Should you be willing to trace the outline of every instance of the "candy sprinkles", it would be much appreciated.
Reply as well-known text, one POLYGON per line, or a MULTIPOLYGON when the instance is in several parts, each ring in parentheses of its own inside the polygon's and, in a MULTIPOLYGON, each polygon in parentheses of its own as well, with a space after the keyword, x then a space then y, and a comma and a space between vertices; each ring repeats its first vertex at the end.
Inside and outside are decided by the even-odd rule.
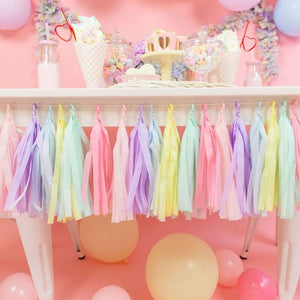
POLYGON ((77 121, 75 108, 70 105, 70 118, 67 125, 64 120, 64 110, 60 104, 56 129, 53 121, 51 105, 49 108, 47 120, 42 127, 39 122, 37 106, 33 105, 32 120, 19 143, 19 137, 8 108, 7 115, 0 137, 4 147, 0 153, 0 160, 4 162, 6 174, 1 174, 1 210, 22 213, 27 212, 32 217, 42 216, 50 223, 54 222, 56 215, 58 221, 77 220, 90 215, 106 215, 112 213, 112 223, 133 219, 138 215, 156 216, 160 221, 166 221, 168 217, 177 217, 181 212, 189 219, 197 217, 203 218, 215 212, 223 219, 237 220, 247 216, 259 216, 278 208, 278 215, 282 218, 290 219, 294 217, 298 205, 299 169, 299 143, 298 139, 299 123, 296 111, 297 101, 292 102, 292 122, 288 118, 286 101, 282 101, 279 124, 276 117, 275 102, 272 102, 266 132, 261 111, 261 104, 258 105, 256 116, 248 134, 240 115, 240 105, 236 102, 236 114, 229 131, 224 119, 225 104, 221 105, 218 119, 215 127, 209 123, 207 106, 203 103, 201 127, 197 124, 194 115, 195 107, 191 106, 188 122, 181 141, 173 117, 173 106, 169 105, 169 114, 163 136, 154 115, 152 106, 149 129, 145 123, 141 105, 138 114, 137 125, 131 131, 129 137, 125 124, 126 107, 122 105, 120 123, 115 144, 112 149, 107 131, 101 121, 99 114, 100 110, 96 107, 95 123, 89 140, 77 121))

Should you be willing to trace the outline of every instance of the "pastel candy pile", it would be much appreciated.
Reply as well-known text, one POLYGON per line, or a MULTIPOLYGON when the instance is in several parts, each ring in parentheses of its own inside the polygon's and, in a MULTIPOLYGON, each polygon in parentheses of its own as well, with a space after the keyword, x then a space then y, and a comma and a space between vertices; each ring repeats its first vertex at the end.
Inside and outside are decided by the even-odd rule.
POLYGON ((101 29, 101 25, 98 21, 94 16, 90 17, 78 16, 80 22, 72 25, 74 29, 76 36, 77 41, 82 42, 88 44, 93 44, 97 42, 103 41, 105 40, 105 36, 102 30, 101 29))
POLYGON ((216 66, 219 62, 221 57, 221 50, 218 46, 205 44, 201 44, 203 45, 193 45, 185 50, 185 62, 186 64, 192 71, 200 73, 203 72, 209 72, 216 67, 216 66))

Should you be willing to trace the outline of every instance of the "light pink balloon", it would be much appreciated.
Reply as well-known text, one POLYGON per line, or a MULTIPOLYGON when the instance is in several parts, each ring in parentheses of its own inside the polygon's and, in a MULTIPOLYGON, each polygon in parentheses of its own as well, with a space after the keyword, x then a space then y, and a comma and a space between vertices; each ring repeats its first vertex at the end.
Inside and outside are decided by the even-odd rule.
POLYGON ((22 273, 15 273, 5 278, 0 284, 0 299, 23 300, 38 300, 38 297, 31 278, 28 274, 22 273))
POLYGON ((247 10, 257 5, 261 0, 219 0, 220 3, 226 8, 233 11, 240 11, 247 10))
POLYGON ((129 295, 122 287, 115 285, 109 285, 102 288, 95 293, 91 300, 131 300, 130 296, 129 295))
POLYGON ((215 255, 218 263, 219 269, 219 275, 218 284, 227 287, 234 287, 237 283, 239 277, 244 270, 244 268, 240 258, 236 253, 230 250, 222 249, 217 251, 216 251, 215 255))
POLYGON ((19 28, 23 26, 27 21, 30 15, 31 11, 31 4, 30 0, 0 0, 0 30, 14 30, 19 28))

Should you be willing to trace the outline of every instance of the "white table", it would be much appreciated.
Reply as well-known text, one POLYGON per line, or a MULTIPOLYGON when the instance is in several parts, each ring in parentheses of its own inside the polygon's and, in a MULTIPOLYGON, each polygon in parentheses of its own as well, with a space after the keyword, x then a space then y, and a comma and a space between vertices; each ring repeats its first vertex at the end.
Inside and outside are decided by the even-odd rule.
MULTIPOLYGON (((119 89, 115 88, 107 89, 8 89, 0 89, 0 119, 4 120, 7 102, 11 105, 12 112, 16 125, 24 127, 28 125, 31 119, 32 103, 37 103, 39 107, 38 114, 42 124, 46 118, 48 105, 52 104, 55 113, 58 104, 63 104, 67 113, 67 106, 72 103, 76 108, 79 121, 82 126, 93 126, 95 105, 99 104, 101 109, 101 117, 105 126, 118 126, 121 104, 127 105, 127 126, 135 126, 139 104, 143 104, 145 108, 144 118, 146 123, 149 119, 149 105, 153 104, 160 126, 165 125, 167 118, 167 108, 169 103, 174 104, 174 118, 177 126, 185 126, 188 116, 189 104, 195 104, 196 111, 200 112, 201 104, 206 103, 208 108, 208 113, 212 123, 215 122, 219 106, 223 101, 227 107, 225 117, 227 124, 231 124, 234 116, 234 103, 238 101, 241 105, 241 116, 246 124, 251 124, 255 113, 256 106, 259 101, 263 102, 263 115, 270 102, 274 100, 279 102, 283 99, 288 101, 296 98, 300 99, 300 87, 243 87, 221 88, 157 88, 119 89)), ((296 259, 300 249, 300 214, 294 219, 289 221, 283 220, 279 221, 278 247, 279 251, 278 261, 279 271, 279 300, 292 300, 297 284, 300 268, 300 259, 296 259)), ((52 257, 49 251, 48 265, 51 265, 52 257)), ((52 300, 52 298, 40 297, 41 300, 52 300)))

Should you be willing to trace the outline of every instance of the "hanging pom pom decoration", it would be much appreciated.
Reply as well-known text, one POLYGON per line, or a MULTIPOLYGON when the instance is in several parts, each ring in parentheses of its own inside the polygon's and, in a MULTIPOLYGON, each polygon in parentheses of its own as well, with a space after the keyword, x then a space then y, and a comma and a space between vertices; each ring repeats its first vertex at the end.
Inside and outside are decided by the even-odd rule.
POLYGON ((245 217, 247 212, 247 191, 250 175, 250 159, 248 142, 248 138, 245 126, 243 122, 240 117, 240 107, 239 103, 235 103, 236 110, 236 114, 235 119, 231 126, 230 133, 230 138, 232 146, 233 152, 232 161, 229 173, 226 182, 225 188, 223 193, 221 203, 228 195, 228 188, 230 185, 233 178, 236 186, 237 196, 240 212, 243 217, 245 217))
POLYGON ((217 199, 221 199, 219 215, 221 219, 235 220, 239 220, 242 216, 239 207, 234 180, 229 181, 226 188, 226 180, 231 167, 232 152, 232 148, 230 140, 229 133, 227 126, 224 119, 225 104, 223 103, 220 110, 217 122, 214 128, 217 146, 216 169, 216 180, 215 191, 217 199), (227 191, 227 196, 222 197, 225 187, 227 191))
MULTIPOLYGON (((162 141, 163 143, 161 130, 158 124, 154 114, 153 106, 151 105, 150 110, 151 108, 151 118, 148 131, 149 131, 149 143, 150 153, 153 170, 153 175, 154 189, 155 189, 157 183, 158 177, 158 173, 161 156, 162 150, 162 141)), ((153 196, 151 200, 151 204, 150 208, 152 213, 154 206, 155 192, 154 190, 153 196)))
POLYGON ((277 206, 278 192, 278 170, 277 166, 278 162, 278 154, 279 140, 280 136, 279 127, 276 118, 275 102, 273 101, 270 108, 271 112, 267 124, 267 131, 268 139, 266 148, 265 152, 264 163, 264 167, 262 177, 261 186, 258 209, 265 213, 272 210, 277 206))
POLYGON ((281 114, 279 122, 280 138, 279 147, 278 164, 279 186, 279 191, 278 216, 281 218, 292 219, 295 215, 296 207, 299 202, 298 192, 298 188, 296 180, 296 169, 295 146, 293 128, 289 119, 286 113, 286 101, 282 101, 281 108, 281 114))
POLYGON ((160 221, 165 221, 165 218, 170 216, 174 217, 178 216, 177 188, 178 164, 178 160, 180 141, 178 132, 173 117, 173 106, 174 105, 170 104, 168 110, 168 121, 164 130, 163 139, 163 144, 161 160, 159 169, 158 174, 158 179, 156 188, 155 193, 155 200, 153 214, 158 217, 160 221))
POLYGON ((99 105, 96 108, 96 115, 95 122, 92 129, 90 137, 90 148, 85 159, 82 189, 82 197, 84 204, 88 195, 88 192, 90 173, 92 173, 93 199, 94 215, 106 215, 111 212, 112 177, 113 173, 113 161, 111 148, 108 133, 101 121, 99 114, 100 110, 99 105))
POLYGON ((215 212, 219 210, 219 203, 215 193, 216 175, 216 168, 217 146, 215 135, 213 128, 211 127, 207 113, 207 109, 205 104, 203 104, 202 109, 203 116, 202 120, 201 131, 200 145, 198 161, 197 172, 196 187, 194 201, 193 213, 194 217, 199 218, 205 219, 207 214, 207 208, 211 212, 215 212))
POLYGON ((263 170, 264 160, 265 151, 267 143, 267 136, 264 125, 261 113, 261 103, 259 103, 257 109, 257 114, 253 123, 250 129, 249 136, 250 149, 251 163, 251 170, 249 183, 248 188, 247 200, 248 214, 249 215, 254 217, 259 215, 258 206, 262 175, 263 170))
POLYGON ((48 216, 48 223, 51 224, 54 222, 54 218, 57 214, 58 208, 57 210, 58 205, 59 189, 59 185, 61 173, 61 164, 62 148, 66 124, 64 120, 64 113, 63 109, 61 105, 59 105, 58 114, 57 126, 56 133, 56 143, 54 171, 51 192, 51 196, 49 209, 48 216))
POLYGON ((142 116, 142 105, 140 105, 138 116, 138 122, 136 126, 131 132, 129 142, 129 153, 127 171, 128 196, 126 205, 126 209, 129 213, 150 215, 150 206, 153 195, 153 190, 154 186, 153 181, 153 171, 149 146, 149 137, 147 129, 142 116))
POLYGON ((7 112, 6 119, 3 125, 0 136, 0 162, 1 166, 0 173, 0 213, 3 213, 5 201, 11 184, 14 170, 12 169, 13 165, 13 160, 14 154, 19 143, 20 137, 18 133, 10 112, 10 108, 7 104, 7 112))
POLYGON ((56 138, 55 135, 55 126, 53 120, 52 112, 52 108, 50 104, 48 111, 48 116, 46 121, 42 128, 37 137, 37 144, 39 149, 42 181, 42 201, 44 209, 44 218, 45 220, 49 210, 51 196, 51 192, 53 177, 55 157, 56 138))
POLYGON ((127 220, 134 220, 132 212, 126 212, 127 192, 126 181, 127 167, 129 148, 129 144, 128 137, 125 125, 126 108, 123 104, 121 111, 121 116, 116 140, 113 151, 113 166, 114 164, 113 180, 112 211, 112 222, 116 223, 127 220))
POLYGON ((13 162, 15 171, 13 177, 10 189, 8 193, 5 208, 6 211, 12 211, 16 210, 21 213, 28 212, 29 217, 37 217, 39 213, 41 213, 43 209, 42 198, 42 182, 39 151, 36 141, 38 135, 40 131, 40 125, 38 121, 36 112, 37 108, 37 104, 33 104, 32 122, 27 128, 16 150, 13 162))
POLYGON ((297 100, 293 100, 291 106, 292 104, 292 116, 291 121, 294 133, 295 147, 296 168, 297 181, 298 183, 298 191, 300 191, 300 121, 297 114, 297 100))
POLYGON ((182 139, 180 150, 178 169, 178 210, 185 213, 187 219, 191 219, 191 215, 193 210, 193 202, 196 184, 197 168, 198 152, 199 148, 200 132, 199 128, 195 121, 194 114, 194 105, 192 105, 190 109, 189 119, 185 130, 182 139))

